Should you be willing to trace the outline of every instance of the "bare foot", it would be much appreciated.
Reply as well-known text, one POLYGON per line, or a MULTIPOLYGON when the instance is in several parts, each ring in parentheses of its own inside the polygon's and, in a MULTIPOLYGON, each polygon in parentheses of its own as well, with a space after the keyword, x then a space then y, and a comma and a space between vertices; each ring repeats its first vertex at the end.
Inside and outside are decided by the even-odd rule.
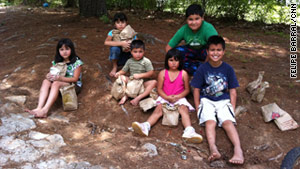
POLYGON ((230 163, 235 164, 243 164, 244 162, 243 152, 242 152, 241 148, 237 148, 234 150, 234 154, 233 156, 229 161, 230 163))
POLYGON ((34 113, 36 114, 34 114, 36 118, 43 118, 47 117, 47 111, 42 109, 39 111, 35 111, 34 113))
POLYGON ((131 104, 135 106, 137 106, 138 105, 140 100, 139 100, 137 96, 136 98, 130 101, 131 104))
POLYGON ((114 77, 117 71, 117 68, 113 68, 109 74, 111 77, 114 77))
POLYGON ((213 161, 221 158, 221 154, 219 153, 212 153, 208 158, 208 159, 211 163, 213 161))
POLYGON ((36 108, 36 109, 31 110, 27 108, 24 110, 24 111, 29 113, 33 115, 37 114, 35 113, 37 112, 41 110, 41 109, 36 108))
POLYGON ((119 105, 121 105, 125 103, 128 97, 126 95, 124 96, 123 96, 119 103, 119 105))
POLYGON ((217 149, 217 147, 214 147, 210 149, 211 154, 210 155, 208 158, 208 159, 211 163, 213 161, 221 158, 221 155, 217 149))

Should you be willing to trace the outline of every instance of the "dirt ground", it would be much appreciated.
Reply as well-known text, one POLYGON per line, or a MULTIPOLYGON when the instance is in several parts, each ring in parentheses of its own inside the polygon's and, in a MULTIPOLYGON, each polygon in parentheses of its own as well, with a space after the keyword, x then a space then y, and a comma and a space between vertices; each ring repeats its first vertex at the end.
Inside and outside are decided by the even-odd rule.
MULTIPOLYGON (((110 84, 107 76, 111 68, 108 58, 109 48, 103 44, 108 32, 113 28, 113 24, 105 24, 95 18, 80 18, 76 10, 66 9, 52 10, 39 8, 31 9, 27 7, 18 8, 0 9, 0 80, 13 86, 7 89, 1 89, 0 98, 0 105, 4 104, 4 97, 12 95, 27 95, 27 100, 25 106, 32 109, 37 106, 39 89, 54 57, 57 40, 63 37, 69 37, 76 45, 76 51, 85 63, 83 67, 83 89, 79 96, 79 109, 71 112, 64 112, 59 98, 49 113, 58 113, 71 119, 69 123, 56 122, 46 119, 46 124, 38 123, 38 131, 45 133, 58 133, 62 135, 67 145, 62 153, 72 152, 77 157, 85 160, 95 165, 99 164, 117 166, 124 168, 210 168, 210 164, 207 160, 208 152, 208 146, 203 127, 199 126, 196 117, 196 113, 191 113, 192 124, 196 131, 204 136, 204 142, 198 145, 186 145, 181 138, 183 127, 181 123, 176 127, 161 126, 161 120, 152 128, 149 137, 141 137, 133 133, 128 129, 133 121, 143 122, 149 117, 153 110, 144 113, 139 107, 133 107, 128 101, 124 106, 129 112, 128 116, 110 95, 110 84), (151 143, 157 146, 158 155, 153 157, 146 157, 142 155, 141 146, 146 143, 151 143), (183 144, 187 149, 187 160, 182 160, 180 152, 169 143, 176 143, 183 144)), ((225 61, 234 67, 240 84, 238 91, 237 105, 244 106, 249 110, 237 117, 237 129, 239 133, 245 158, 245 164, 241 166, 233 166, 227 162, 232 156, 233 148, 225 133, 221 128, 217 128, 217 145, 222 155, 221 162, 224 168, 259 168, 270 169, 279 168, 282 160, 288 151, 294 147, 300 146, 300 129, 281 132, 274 122, 265 123, 261 114, 261 106, 275 102, 288 113, 300 124, 300 82, 289 78, 289 27, 284 28, 283 33, 278 33, 265 29, 265 26, 239 22, 232 23, 225 20, 208 19, 225 39, 227 44, 225 61), (250 100, 250 95, 245 89, 247 84, 257 78, 259 71, 265 71, 264 80, 270 83, 270 87, 266 91, 265 97, 262 103, 257 103, 250 100)), ((165 42, 167 42, 184 22, 184 16, 160 14, 153 17, 137 12, 125 12, 128 16, 130 25, 138 32, 150 34, 165 42)), ((165 43, 155 42, 146 43, 146 56, 151 59, 157 73, 163 68, 165 43)), ((192 103, 192 94, 187 97, 192 103)))

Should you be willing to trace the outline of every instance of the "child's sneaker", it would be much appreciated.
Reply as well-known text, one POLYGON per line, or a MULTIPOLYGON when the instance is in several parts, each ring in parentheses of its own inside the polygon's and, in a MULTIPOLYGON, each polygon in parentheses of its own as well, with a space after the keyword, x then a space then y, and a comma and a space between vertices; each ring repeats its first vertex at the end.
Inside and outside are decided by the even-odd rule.
POLYGON ((196 133, 194 129, 194 127, 193 129, 192 127, 188 129, 186 128, 182 136, 184 140, 188 141, 186 142, 195 143, 201 143, 203 139, 201 135, 196 133))
POLYGON ((149 132, 149 130, 145 124, 144 123, 134 122, 132 123, 132 127, 135 133, 139 133, 137 134, 144 136, 148 136, 149 132))

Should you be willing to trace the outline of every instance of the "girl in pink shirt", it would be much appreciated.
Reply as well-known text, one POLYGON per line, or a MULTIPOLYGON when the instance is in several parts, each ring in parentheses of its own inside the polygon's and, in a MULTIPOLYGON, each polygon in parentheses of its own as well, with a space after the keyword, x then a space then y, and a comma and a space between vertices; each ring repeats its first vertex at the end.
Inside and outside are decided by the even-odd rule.
POLYGON ((189 111, 193 111, 195 110, 191 104, 187 100, 185 97, 190 91, 189 82, 189 78, 187 72, 183 68, 183 61, 179 51, 174 48, 167 52, 165 60, 165 69, 160 72, 158 76, 158 84, 157 88, 159 96, 156 101, 157 106, 152 114, 145 123, 133 122, 132 125, 135 132, 139 134, 144 136, 148 136, 150 129, 163 115, 162 106, 163 103, 167 103, 173 106, 176 105, 178 106, 178 110, 182 118, 182 122, 185 129, 182 137, 189 142, 198 143, 202 142, 202 136, 196 133, 194 128, 191 126, 191 122, 189 114, 189 111))

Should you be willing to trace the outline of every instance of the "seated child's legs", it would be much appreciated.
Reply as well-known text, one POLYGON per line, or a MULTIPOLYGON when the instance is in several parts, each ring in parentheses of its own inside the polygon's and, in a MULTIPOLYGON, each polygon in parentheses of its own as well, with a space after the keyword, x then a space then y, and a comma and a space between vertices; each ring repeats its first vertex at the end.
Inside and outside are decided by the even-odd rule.
POLYGON ((243 164, 244 161, 243 152, 241 148, 241 146, 238 133, 232 121, 231 120, 227 120, 223 122, 222 126, 226 132, 227 136, 228 136, 234 147, 234 153, 233 157, 229 160, 230 163, 237 164, 243 164))
POLYGON ((215 102, 216 111, 218 120, 219 122, 218 126, 220 127, 224 125, 223 124, 224 122, 229 120, 230 121, 234 124, 236 123, 235 117, 232 105, 231 104, 229 99, 225 99, 227 100, 222 100, 215 102))
POLYGON ((110 53, 109 58, 110 62, 112 60, 118 60, 120 56, 121 52, 121 48, 117 46, 111 46, 110 49, 110 53))
POLYGON ((59 91, 60 87, 65 86, 70 84, 68 83, 59 81, 55 81, 51 83, 51 86, 49 94, 46 99, 46 103, 45 104, 41 109, 33 111, 33 113, 35 116, 36 117, 47 117, 47 114, 50 108, 53 104, 57 98, 59 91))
POLYGON ((47 79, 44 79, 41 86, 39 96, 38 104, 36 108, 32 110, 31 110, 27 108, 26 107, 25 111, 30 113, 31 114, 36 114, 36 112, 40 111, 45 104, 48 97, 50 87, 51 87, 52 82, 47 79))
POLYGON ((186 70, 187 71, 189 75, 193 75, 197 69, 206 59, 207 53, 205 48, 196 50, 197 49, 192 49, 187 45, 183 45, 185 46, 178 46, 177 48, 180 52, 183 57, 184 63, 184 70, 186 70))
POLYGON ((186 108, 188 107, 184 105, 180 105, 178 108, 178 110, 182 118, 182 122, 184 127, 185 128, 189 126, 191 126, 191 122, 188 108, 186 108))
POLYGON ((198 108, 197 117, 199 120, 199 124, 202 125, 206 122, 206 121, 211 120, 216 122, 217 121, 216 118, 215 108, 213 104, 213 102, 208 99, 204 98, 203 98, 200 100, 200 104, 198 108))
POLYGON ((154 111, 151 115, 147 120, 147 121, 143 123, 135 122, 132 123, 132 127, 134 130, 134 132, 139 134, 143 136, 148 136, 149 132, 151 128, 151 126, 153 126, 162 116, 163 115, 162 110, 162 104, 161 104, 157 105, 157 106, 154 111))
POLYGON ((120 57, 121 52, 121 48, 116 46, 112 46, 111 48, 110 46, 110 52, 109 59, 112 63, 112 69, 109 75, 113 77, 116 73, 117 71, 117 63, 120 57))
POLYGON ((180 105, 178 108, 178 110, 182 118, 182 123, 185 129, 183 135, 182 134, 183 140, 184 138, 187 142, 194 143, 201 143, 203 139, 201 135, 195 132, 195 129, 192 127, 189 112, 189 108, 185 105, 180 105))
POLYGON ((209 161, 213 161, 220 158, 221 156, 221 154, 219 152, 215 143, 216 141, 216 133, 215 129, 217 124, 215 120, 207 120, 205 123, 205 131, 207 139, 209 146, 210 154, 208 158, 209 161))
POLYGON ((152 127, 163 115, 162 108, 162 104, 158 104, 160 105, 157 105, 155 109, 151 115, 147 120, 147 122, 149 122, 152 127))
MULTIPOLYGON (((119 105, 121 105, 125 103, 128 98, 126 95, 124 95, 119 102, 119 105)), ((130 79, 126 76, 122 75, 121 76, 122 81, 126 84, 128 83, 128 79, 130 79)))
POLYGON ((206 98, 202 98, 198 109, 197 116, 199 119, 199 123, 202 124, 206 121, 209 120, 213 120, 217 122, 218 122, 218 126, 221 127, 223 122, 227 120, 229 120, 233 122, 234 123, 236 122, 234 116, 233 110, 229 99, 225 100, 216 101, 212 101, 206 98), (217 116, 217 120, 216 118, 217 116))
POLYGON ((139 101, 150 94, 151 90, 156 87, 157 81, 155 80, 151 80, 144 82, 145 92, 139 95, 130 102, 133 105, 138 105, 139 101))

